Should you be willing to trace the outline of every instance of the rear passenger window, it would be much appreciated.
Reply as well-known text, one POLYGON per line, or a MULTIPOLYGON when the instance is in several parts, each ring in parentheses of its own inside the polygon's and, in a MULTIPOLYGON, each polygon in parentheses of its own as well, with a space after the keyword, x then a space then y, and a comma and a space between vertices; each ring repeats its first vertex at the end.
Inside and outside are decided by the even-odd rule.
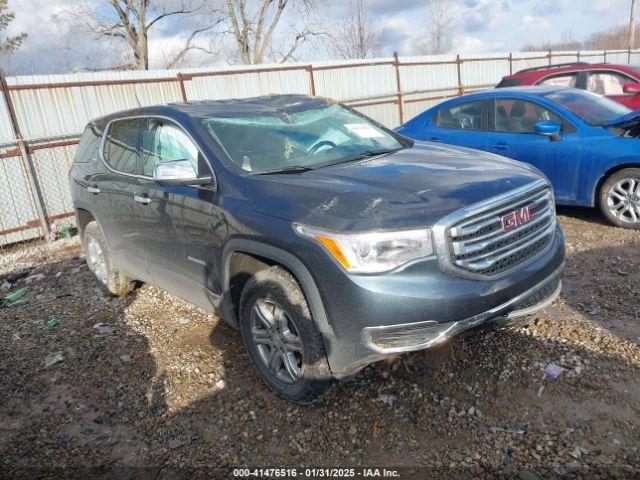
POLYGON ((97 158, 102 133, 95 125, 89 124, 85 129, 75 153, 74 162, 77 163, 87 163, 97 158))
POLYGON ((438 127, 445 128, 472 130, 481 130, 483 113, 485 101, 473 101, 442 108, 437 113, 437 117, 435 122, 438 127))
POLYGON ((538 83, 540 85, 547 86, 570 87, 575 87, 577 82, 577 73, 569 73, 567 74, 563 74, 547 77, 538 83))
POLYGON ((112 122, 109 127, 104 147, 104 156, 107 163, 116 171, 128 174, 141 174, 142 170, 140 165, 139 142, 139 138, 141 130, 145 123, 144 119, 126 119, 112 122))

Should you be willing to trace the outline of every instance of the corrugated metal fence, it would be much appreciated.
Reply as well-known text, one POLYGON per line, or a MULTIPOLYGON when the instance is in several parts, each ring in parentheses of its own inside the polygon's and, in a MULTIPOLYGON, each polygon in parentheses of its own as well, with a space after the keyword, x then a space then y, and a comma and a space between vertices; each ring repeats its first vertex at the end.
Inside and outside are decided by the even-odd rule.
POLYGON ((74 221, 67 177, 80 132, 90 119, 123 109, 178 101, 248 97, 273 93, 296 93, 326 96, 346 103, 390 127, 396 126, 444 99, 468 92, 492 87, 505 75, 524 68, 576 61, 622 63, 634 63, 640 61, 640 51, 619 50, 579 52, 533 52, 465 57, 455 55, 383 58, 372 60, 236 67, 143 72, 110 72, 28 76, 0 78, 4 101, 0 101, 0 255, 22 247, 21 243, 35 239, 46 238, 56 223, 74 221))

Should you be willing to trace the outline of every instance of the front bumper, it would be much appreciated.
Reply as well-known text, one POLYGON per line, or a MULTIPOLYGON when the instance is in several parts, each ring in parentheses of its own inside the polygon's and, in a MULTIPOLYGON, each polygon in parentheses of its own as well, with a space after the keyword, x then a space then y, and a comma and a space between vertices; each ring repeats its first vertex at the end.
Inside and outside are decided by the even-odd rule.
POLYGON ((428 260, 391 275, 350 277, 346 275, 321 276, 318 281, 333 334, 324 339, 330 367, 334 376, 338 378, 353 374, 368 364, 399 353, 429 348, 443 343, 458 334, 482 324, 496 324, 515 323, 519 317, 532 314, 550 304, 560 293, 562 272, 564 268, 564 238, 558 227, 550 249, 534 261, 494 281, 462 278, 449 275, 441 271, 435 259, 428 260), (322 283, 323 278, 331 278, 332 282, 322 283))
POLYGON ((430 321, 379 327, 367 327, 362 330, 362 341, 367 348, 373 351, 386 354, 409 352, 433 347, 443 343, 466 330, 470 329, 499 317, 503 317, 501 324, 509 323, 509 320, 533 314, 551 304, 560 294, 562 285, 561 276, 564 267, 563 263, 554 273, 542 282, 507 302, 484 312, 462 320, 445 323, 430 321))

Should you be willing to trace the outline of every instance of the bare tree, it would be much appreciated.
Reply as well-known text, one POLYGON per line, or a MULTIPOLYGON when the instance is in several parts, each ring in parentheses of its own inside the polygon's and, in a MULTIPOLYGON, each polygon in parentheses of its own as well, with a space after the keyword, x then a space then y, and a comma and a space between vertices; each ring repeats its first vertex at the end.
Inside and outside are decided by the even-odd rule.
POLYGON ((552 50, 556 51, 565 50, 570 51, 575 50, 579 50, 583 47, 582 42, 575 39, 573 32, 567 31, 562 33, 560 40, 557 42, 547 42, 538 44, 526 43, 521 47, 521 51, 526 51, 531 52, 552 50))
POLYGON ((636 0, 631 0, 631 7, 629 27, 629 44, 628 48, 631 49, 635 48, 636 21, 636 0))
POLYGON ((382 47, 382 32, 378 24, 374 22, 370 19, 367 7, 366 0, 349 0, 347 8, 347 12, 345 16, 335 29, 329 40, 332 53, 337 57, 347 59, 355 58, 360 59, 375 57, 380 54, 382 47))
POLYGON ((440 54, 444 53, 448 50, 447 44, 457 21, 457 16, 459 12, 459 2, 455 0, 428 0, 427 5, 428 16, 427 37, 425 44, 427 53, 432 54, 440 54))
POLYGON ((240 59, 245 64, 256 64, 263 63, 268 55, 275 61, 283 62, 293 59, 296 52, 304 43, 322 34, 321 29, 315 25, 312 19, 314 13, 316 0, 226 0, 226 13, 228 17, 229 31, 235 41, 240 59), (287 13, 295 20, 294 24, 288 25, 286 36, 282 41, 280 47, 275 51, 274 35, 287 13))
POLYGON ((213 30, 221 20, 210 15, 216 11, 213 2, 205 0, 96 0, 91 3, 87 0, 74 0, 71 6, 62 14, 70 19, 72 23, 101 38, 115 43, 124 48, 128 59, 115 68, 126 69, 149 70, 149 34, 163 21, 171 17, 175 19, 194 18, 196 13, 205 14, 199 18, 207 18, 207 24, 193 25, 191 32, 183 48, 177 51, 173 57, 166 60, 169 66, 179 65, 189 51, 197 49, 206 50, 206 48, 195 43, 195 38, 202 33, 213 30))
POLYGON ((630 28, 624 24, 619 26, 591 34, 584 43, 586 48, 596 50, 627 49, 630 43, 630 28))
MULTIPOLYGON (((21 33, 12 37, 5 37, 4 39, 0 39, 0 54, 10 54, 16 51, 28 37, 27 33, 21 33)), ((0 0, 0 32, 7 28, 15 18, 15 13, 7 11, 8 5, 8 0, 0 0)))

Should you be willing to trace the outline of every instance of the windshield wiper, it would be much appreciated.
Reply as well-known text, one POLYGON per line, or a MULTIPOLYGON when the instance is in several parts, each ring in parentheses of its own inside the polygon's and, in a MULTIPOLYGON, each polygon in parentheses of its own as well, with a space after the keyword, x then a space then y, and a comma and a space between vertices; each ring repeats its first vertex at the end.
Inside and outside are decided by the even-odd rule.
POLYGON ((261 175, 284 174, 290 174, 301 173, 315 169, 313 167, 296 165, 297 166, 292 166, 286 167, 279 169, 270 170, 268 171, 255 173, 254 175, 261 175))
POLYGON ((344 157, 337 160, 329 164, 323 166, 330 166, 364 159, 381 155, 389 154, 394 153, 407 147, 402 147, 394 149, 376 149, 366 150, 362 152, 344 157))

